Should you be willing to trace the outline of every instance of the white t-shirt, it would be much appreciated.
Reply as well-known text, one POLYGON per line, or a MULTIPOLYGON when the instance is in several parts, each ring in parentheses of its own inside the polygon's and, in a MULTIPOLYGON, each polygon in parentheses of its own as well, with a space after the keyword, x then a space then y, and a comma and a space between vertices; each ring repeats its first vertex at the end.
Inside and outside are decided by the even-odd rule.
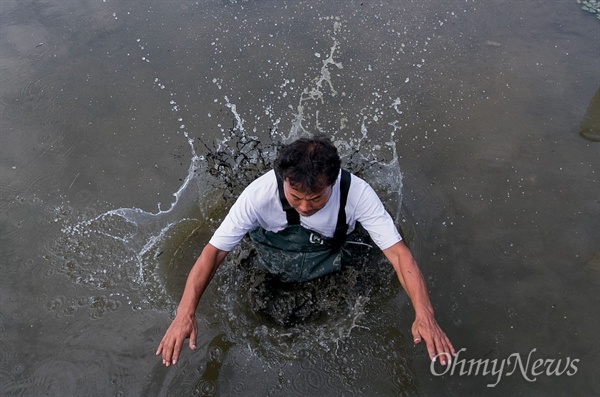
MULTIPOLYGON (((287 225, 287 219, 279 197, 277 180, 273 169, 254 181, 243 191, 209 242, 213 246, 224 251, 230 251, 236 246, 246 233, 255 227, 260 226, 269 231, 276 232, 283 230, 287 225)), ((380 249, 384 250, 401 241, 401 237, 391 218, 376 193, 366 182, 355 175, 351 175, 351 182, 346 205, 346 216, 349 227, 348 234, 354 230, 356 222, 360 222, 380 249)), ((305 228, 317 232, 326 237, 332 237, 336 226, 339 208, 340 186, 341 171, 333 187, 331 196, 325 206, 316 213, 308 217, 300 216, 300 224, 305 228)))

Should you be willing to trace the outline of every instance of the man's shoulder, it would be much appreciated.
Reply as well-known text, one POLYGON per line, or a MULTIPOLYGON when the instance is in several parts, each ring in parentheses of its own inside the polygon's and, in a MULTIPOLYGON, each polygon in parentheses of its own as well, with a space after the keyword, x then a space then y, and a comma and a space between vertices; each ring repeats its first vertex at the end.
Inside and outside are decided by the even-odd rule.
POLYGON ((271 201, 275 197, 277 197, 277 182, 274 170, 270 170, 256 179, 247 186, 242 194, 246 200, 249 200, 256 205, 271 201))
POLYGON ((351 190, 354 186, 353 190, 357 191, 361 191, 366 188, 370 188, 370 184, 360 177, 350 172, 351 178, 351 186, 350 184, 351 190))
POLYGON ((265 173, 257 178, 253 181, 247 186, 246 190, 259 190, 263 189, 268 186, 276 185, 276 179, 274 170, 270 170, 265 173))
POLYGON ((365 207, 377 206, 381 204, 381 199, 370 183, 358 176, 351 174, 351 182, 348 197, 348 202, 350 206, 365 208, 365 207))

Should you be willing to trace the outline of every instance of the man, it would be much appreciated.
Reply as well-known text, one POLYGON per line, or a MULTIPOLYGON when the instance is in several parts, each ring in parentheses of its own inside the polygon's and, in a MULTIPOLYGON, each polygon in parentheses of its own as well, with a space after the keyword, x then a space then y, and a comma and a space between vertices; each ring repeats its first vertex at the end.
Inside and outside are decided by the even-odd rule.
POLYGON ((161 354, 164 365, 168 366, 177 362, 184 340, 189 337, 189 349, 195 349, 197 330, 195 312, 200 298, 221 263, 229 252, 248 233, 254 244, 263 266, 284 281, 300 282, 320 277, 339 269, 348 258, 343 246, 347 235, 353 231, 358 221, 382 251, 393 267, 414 308, 416 317, 411 329, 415 344, 425 341, 429 356, 433 361, 439 354, 441 365, 447 364, 446 357, 456 354, 452 344, 436 322, 423 278, 409 250, 403 242, 392 220, 375 192, 365 181, 340 169, 340 160, 337 150, 330 140, 324 137, 300 139, 285 147, 276 160, 275 169, 263 175, 249 185, 240 196, 201 254, 189 274, 175 318, 158 346, 157 355, 161 354))

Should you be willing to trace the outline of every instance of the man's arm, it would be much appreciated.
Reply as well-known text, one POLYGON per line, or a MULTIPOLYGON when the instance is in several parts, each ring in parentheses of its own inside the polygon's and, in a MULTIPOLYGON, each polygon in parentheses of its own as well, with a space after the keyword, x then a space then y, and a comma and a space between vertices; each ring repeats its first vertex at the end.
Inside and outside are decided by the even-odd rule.
POLYGON ((425 341, 429 355, 432 360, 439 354, 441 364, 446 366, 449 358, 455 355, 455 350, 447 337, 435 320, 432 306, 429 299, 424 279, 408 247, 401 241, 392 246, 383 251, 383 252, 394 268, 400 282, 407 293, 411 301, 415 311, 415 320, 412 326, 412 332, 415 344, 425 341))
POLYGON ((197 326, 195 313, 199 300, 215 273, 217 269, 228 253, 229 252, 220 250, 210 244, 207 244, 191 270, 188 276, 182 297, 176 312, 176 316, 159 344, 156 355, 162 354, 162 360, 164 365, 168 366, 177 362, 184 340, 189 337, 189 347, 194 351, 196 342, 197 326))

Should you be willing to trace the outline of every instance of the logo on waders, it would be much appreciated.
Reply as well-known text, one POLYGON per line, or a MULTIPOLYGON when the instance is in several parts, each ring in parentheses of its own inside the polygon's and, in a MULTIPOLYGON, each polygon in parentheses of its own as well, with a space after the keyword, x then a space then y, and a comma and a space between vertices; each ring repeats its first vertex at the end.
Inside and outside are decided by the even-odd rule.
POLYGON ((318 244, 323 245, 324 243, 324 242, 323 238, 319 235, 312 233, 310 233, 309 240, 311 244, 318 244))

